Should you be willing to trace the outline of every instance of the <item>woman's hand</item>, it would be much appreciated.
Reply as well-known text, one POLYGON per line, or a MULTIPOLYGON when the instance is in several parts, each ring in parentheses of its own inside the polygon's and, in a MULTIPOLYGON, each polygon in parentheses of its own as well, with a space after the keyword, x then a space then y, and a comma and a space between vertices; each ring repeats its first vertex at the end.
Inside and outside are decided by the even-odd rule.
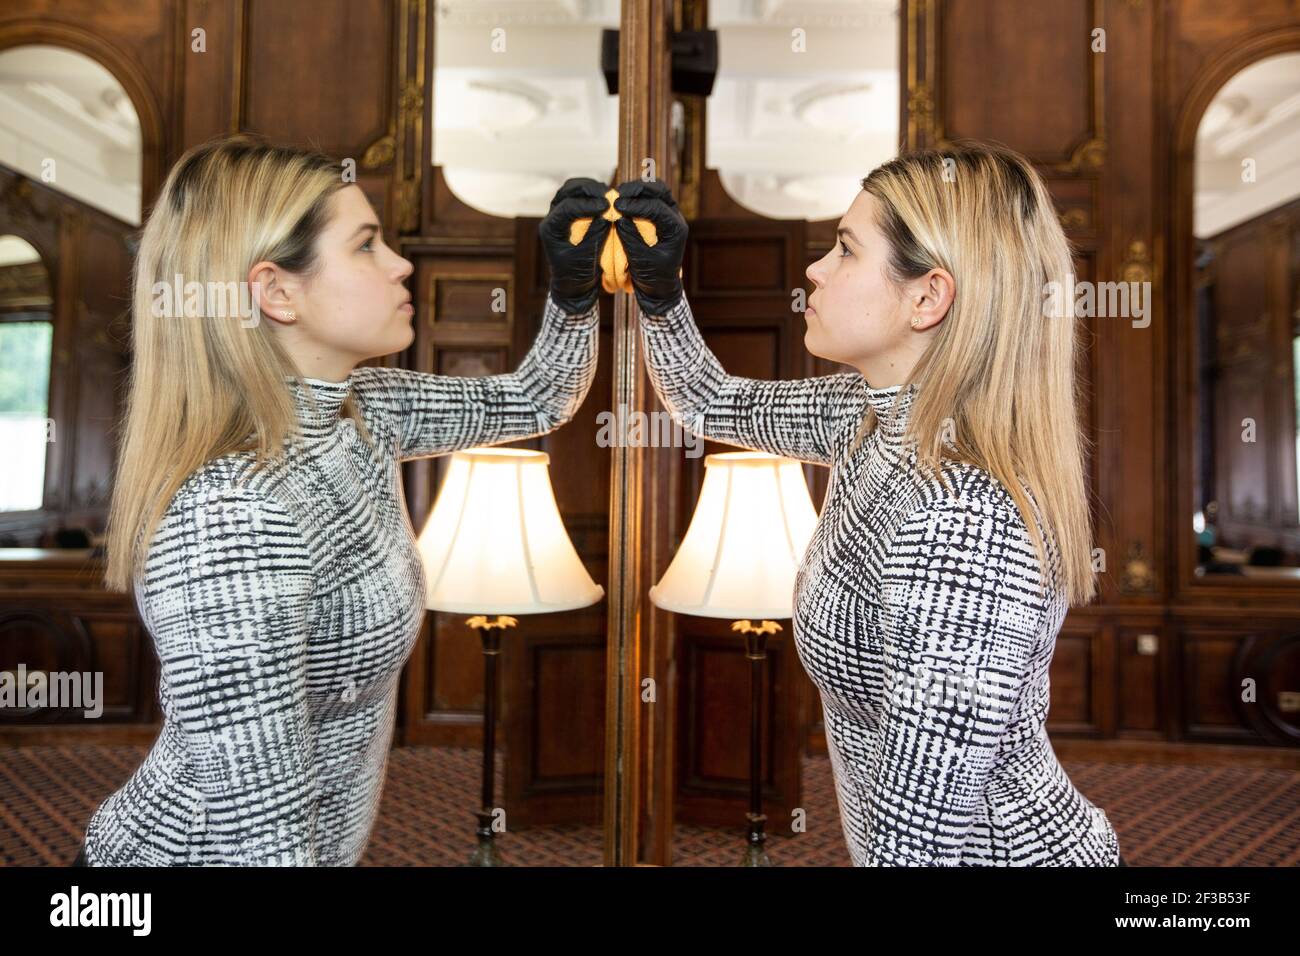
POLYGON ((684 294, 680 273, 689 228, 667 186, 659 180, 650 181, 633 180, 618 185, 619 198, 614 201, 614 207, 622 216, 615 224, 627 257, 630 276, 641 311, 646 315, 663 316, 678 302, 684 294), (645 243, 633 222, 634 218, 647 219, 655 225, 658 241, 652 246, 645 243))
POLYGON ((567 314, 581 314, 587 312, 595 302, 600 292, 600 255, 611 223, 601 216, 609 207, 605 195, 609 187, 591 178, 571 178, 564 183, 553 198, 548 215, 539 224, 539 235, 551 269, 550 292, 553 302, 567 314), (591 223, 581 241, 575 245, 570 243, 571 223, 581 218, 592 218, 591 223))

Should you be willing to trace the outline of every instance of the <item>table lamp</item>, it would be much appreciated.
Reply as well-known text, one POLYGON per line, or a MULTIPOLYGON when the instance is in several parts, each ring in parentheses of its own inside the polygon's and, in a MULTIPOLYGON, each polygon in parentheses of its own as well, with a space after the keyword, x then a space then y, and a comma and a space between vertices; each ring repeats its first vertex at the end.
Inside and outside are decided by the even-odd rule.
POLYGON ((653 603, 666 610, 700 616, 733 619, 732 630, 745 634, 747 659, 751 662, 750 743, 750 805, 747 844, 742 866, 771 866, 765 850, 765 821, 761 800, 761 683, 767 636, 781 630, 774 618, 791 618, 795 577, 818 520, 798 461, 760 452, 737 452, 706 455, 704 480, 691 522, 678 550, 660 582, 648 592, 653 603))
POLYGON ((503 863, 493 837, 494 757, 498 657, 501 631, 518 623, 512 615, 565 611, 592 605, 602 598, 605 590, 592 580, 564 529, 549 479, 549 455, 540 451, 496 447, 470 449, 453 453, 429 518, 417 539, 426 574, 426 607, 431 610, 469 614, 467 625, 479 633, 484 655, 484 736, 481 807, 478 813, 477 846, 468 866, 499 866, 503 863))

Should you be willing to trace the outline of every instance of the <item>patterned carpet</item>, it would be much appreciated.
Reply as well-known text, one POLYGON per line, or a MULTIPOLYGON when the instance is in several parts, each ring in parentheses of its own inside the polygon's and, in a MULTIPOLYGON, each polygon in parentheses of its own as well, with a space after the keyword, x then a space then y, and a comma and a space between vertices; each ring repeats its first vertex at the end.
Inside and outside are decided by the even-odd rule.
MULTIPOLYGON (((1117 829, 1126 861, 1136 866, 1300 866, 1300 772, 1257 768, 1063 762, 1072 779, 1090 800, 1104 808, 1117 829)), ((88 817, 105 797, 124 782, 148 750, 144 746, 0 747, 0 865, 63 865, 73 859, 88 817)), ((378 821, 362 866, 458 865, 474 847, 474 807, 479 776, 479 752, 475 749, 412 747, 393 750, 378 821)), ((768 851, 774 863, 785 866, 848 866, 849 861, 840 829, 828 758, 805 757, 803 771, 807 832, 769 836, 768 851)), ((599 866, 602 856, 601 828, 594 826, 542 826, 499 836, 499 847, 508 864, 599 866)), ((743 816, 735 829, 679 825, 674 833, 674 865, 735 866, 744 850, 743 816)))

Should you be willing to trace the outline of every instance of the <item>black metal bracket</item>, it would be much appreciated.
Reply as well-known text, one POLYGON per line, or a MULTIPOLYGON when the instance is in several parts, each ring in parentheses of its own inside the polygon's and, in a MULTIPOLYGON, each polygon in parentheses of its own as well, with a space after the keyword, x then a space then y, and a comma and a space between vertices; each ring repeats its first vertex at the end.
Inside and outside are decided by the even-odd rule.
MULTIPOLYGON (((714 29, 676 32, 671 36, 671 90, 675 94, 706 96, 711 94, 717 71, 717 34, 714 29)), ((601 39, 601 70, 605 78, 608 94, 618 94, 619 60, 619 29, 603 29, 601 39)))

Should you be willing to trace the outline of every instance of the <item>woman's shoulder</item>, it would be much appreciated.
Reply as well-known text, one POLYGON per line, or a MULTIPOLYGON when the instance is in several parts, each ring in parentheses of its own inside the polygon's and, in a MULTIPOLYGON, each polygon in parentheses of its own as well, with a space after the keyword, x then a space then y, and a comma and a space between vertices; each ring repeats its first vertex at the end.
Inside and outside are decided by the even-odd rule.
POLYGON ((912 510, 968 510, 1001 515, 1021 529, 1026 530, 1014 497, 1004 484, 983 467, 968 461, 945 458, 941 460, 938 474, 925 467, 913 467, 910 472, 910 492, 908 499, 912 510))
POLYGON ((256 546, 265 537, 285 546, 300 547, 306 543, 304 526, 290 496, 286 496, 274 464, 258 472, 252 469, 252 456, 233 453, 209 461, 189 475, 176 491, 161 516, 151 542, 146 567, 155 570, 175 562, 183 553, 191 556, 207 548, 228 548, 241 539, 256 546))
POLYGON ((168 513, 203 502, 220 499, 275 502, 289 498, 287 478, 292 474, 287 457, 271 458, 258 465, 255 453, 250 451, 232 451, 209 460, 189 474, 173 494, 168 513))
POLYGON ((1037 500, 1028 486, 1022 482, 1020 487, 1034 525, 1033 532, 1012 493, 1004 483, 986 469, 975 463, 944 458, 941 464, 943 482, 924 469, 915 469, 912 476, 913 490, 906 514, 899 520, 916 522, 924 514, 927 528, 942 529, 977 529, 981 550, 1018 566, 1031 564, 1038 573, 1042 570, 1034 543, 1035 532, 1042 540, 1048 562, 1048 579, 1059 584, 1060 557, 1053 540, 1046 530, 1037 500))

